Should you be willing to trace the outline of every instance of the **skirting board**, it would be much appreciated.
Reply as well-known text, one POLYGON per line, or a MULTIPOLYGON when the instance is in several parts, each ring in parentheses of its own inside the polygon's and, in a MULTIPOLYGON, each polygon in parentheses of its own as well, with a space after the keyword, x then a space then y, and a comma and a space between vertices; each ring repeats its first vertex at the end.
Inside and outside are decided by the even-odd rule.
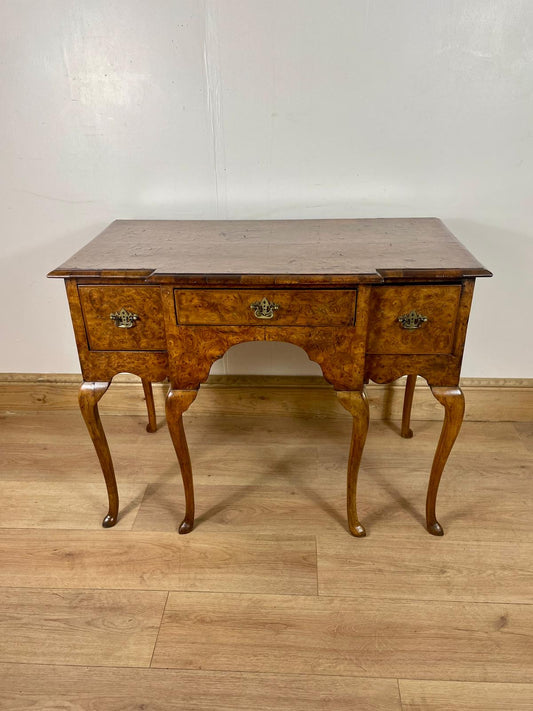
MULTIPOLYGON (((191 417, 208 412, 220 415, 259 415, 294 416, 308 414, 320 417, 350 417, 339 404, 332 388, 320 377, 248 376, 211 376, 206 384, 202 386, 193 407, 185 415, 191 417)), ((495 379, 465 378, 460 382, 466 397, 465 419, 472 421, 503 421, 526 422, 533 420, 533 379, 495 379)), ((0 374, 0 412, 48 410, 77 410, 77 392, 82 376, 75 374, 47 374, 0 374)), ((100 403, 101 412, 112 414, 140 414, 145 412, 143 392, 139 379, 134 376, 118 375, 100 403)), ((369 384, 366 389, 370 404, 371 419, 401 420, 404 378, 393 383, 385 385, 369 384)), ((442 420, 442 408, 433 397, 425 382, 419 378, 415 392, 412 415, 413 420, 442 420)), ((158 417, 164 416, 164 399, 169 384, 159 383, 153 386, 158 417)))

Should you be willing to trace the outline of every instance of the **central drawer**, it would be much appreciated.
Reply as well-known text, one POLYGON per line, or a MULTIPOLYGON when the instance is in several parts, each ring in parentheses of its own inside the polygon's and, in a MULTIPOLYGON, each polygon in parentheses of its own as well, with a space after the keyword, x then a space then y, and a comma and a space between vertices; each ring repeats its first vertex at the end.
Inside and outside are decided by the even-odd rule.
POLYGON ((274 326, 349 326, 355 322, 356 290, 278 290, 274 289, 256 290, 243 289, 237 290, 211 289, 174 289, 177 325, 219 325, 236 326, 241 325, 274 326))

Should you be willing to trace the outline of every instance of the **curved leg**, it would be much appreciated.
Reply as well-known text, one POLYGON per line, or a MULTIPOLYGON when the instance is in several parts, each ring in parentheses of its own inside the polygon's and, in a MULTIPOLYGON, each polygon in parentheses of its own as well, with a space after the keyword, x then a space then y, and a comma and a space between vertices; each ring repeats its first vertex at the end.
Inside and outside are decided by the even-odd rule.
POLYGON ((102 523, 105 528, 114 526, 118 518, 119 498, 112 460, 103 427, 99 415, 97 403, 108 389, 110 382, 83 382, 80 388, 78 399, 81 412, 98 456, 106 484, 109 502, 109 510, 102 523))
POLYGON ((337 396, 341 405, 347 409, 353 417, 352 437, 349 457, 347 479, 347 509, 349 530, 355 537, 362 537, 366 535, 365 529, 358 519, 356 505, 356 495, 358 471, 368 430, 369 418, 369 410, 368 403, 365 393, 361 391, 338 391, 337 396))
POLYGON ((407 378, 404 397, 403 411, 402 415, 401 436, 404 438, 413 438, 413 432, 410 426, 410 421, 413 398, 417 379, 417 375, 409 374, 407 378))
POLYGON ((146 404, 148 416, 148 423, 145 429, 149 432, 155 432, 157 429, 156 415, 153 394, 152 385, 149 380, 142 379, 142 383, 146 404))
POLYGON ((463 421, 465 403, 462 391, 458 386, 446 387, 431 386, 431 390, 434 396, 445 408, 444 421, 440 437, 434 457, 428 487, 426 503, 426 518, 427 530, 434 535, 443 535, 443 530, 436 518, 435 508, 438 489, 443 470, 454 443, 456 439, 463 421))
POLYGON ((194 493, 191 463, 184 429, 182 416, 197 396, 197 390, 183 390, 173 389, 172 384, 167 395, 165 404, 167 424, 169 429, 180 467, 183 481, 185 497, 185 516, 178 529, 180 534, 190 533, 194 524, 194 493))

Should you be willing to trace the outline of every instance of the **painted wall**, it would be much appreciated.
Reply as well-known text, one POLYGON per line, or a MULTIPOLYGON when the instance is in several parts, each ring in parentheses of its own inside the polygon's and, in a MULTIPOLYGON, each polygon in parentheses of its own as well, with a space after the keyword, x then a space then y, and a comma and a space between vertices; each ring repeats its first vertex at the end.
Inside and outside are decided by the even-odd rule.
MULTIPOLYGON (((115 218, 292 218, 438 215, 496 276, 491 280, 478 280, 463 374, 481 377, 531 377, 533 344, 531 283, 533 206, 533 4, 528 0, 222 0, 0 0, 0 91, 0 153, 1 227, 0 368, 1 372, 74 372, 79 370, 62 282, 43 277, 115 218)), ((255 343, 235 347, 216 367, 218 373, 318 373, 302 351, 288 345, 255 343)))

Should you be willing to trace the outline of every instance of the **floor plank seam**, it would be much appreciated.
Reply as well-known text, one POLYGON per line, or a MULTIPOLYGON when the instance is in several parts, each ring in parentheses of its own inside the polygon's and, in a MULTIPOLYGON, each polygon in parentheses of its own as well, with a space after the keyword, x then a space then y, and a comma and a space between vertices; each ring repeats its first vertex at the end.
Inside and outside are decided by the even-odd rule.
MULTIPOLYGON (((336 595, 320 593, 318 597, 322 598, 352 600, 373 600, 394 601, 400 603, 431 602, 438 604, 458 604, 481 605, 509 605, 532 606, 533 602, 503 601, 465 599, 435 598, 413 597, 406 598, 398 597, 382 597, 376 598, 375 595, 360 593, 352 596, 346 595, 336 595)), ((302 597, 306 597, 304 594, 302 597)))
POLYGON ((134 526, 139 515, 140 511, 145 499, 150 482, 144 482, 144 488, 141 498, 140 496, 140 501, 129 531, 133 533, 134 526))
POLYGON ((353 596, 345 595, 334 595, 321 593, 317 595, 303 593, 263 592, 227 590, 204 590, 196 588, 174 588, 104 587, 92 588, 85 586, 80 587, 60 586, 27 585, 19 584, 11 586, 0 584, 0 591, 20 590, 53 591, 102 592, 115 592, 119 591, 128 592, 147 593, 162 592, 180 595, 185 594, 237 596, 250 596, 266 598, 275 597, 293 597, 315 599, 369 600, 373 601, 377 600, 401 603, 410 603, 425 602, 442 604, 493 605, 491 606, 501 605, 529 607, 533 605, 531 601, 511 601, 438 598, 410 597, 406 598, 400 597, 380 597, 370 594, 359 593, 353 596))
MULTIPOLYGON (((246 675, 302 677, 307 678, 311 677, 319 679, 324 678, 362 680, 378 680, 396 682, 398 678, 377 673, 371 674, 336 674, 320 672, 313 672, 289 673, 274 671, 259 672, 255 670, 233 668, 229 670, 226 666, 207 668, 194 668, 167 666, 151 666, 149 667, 115 667, 119 669, 126 669, 137 668, 145 670, 162 671, 209 673, 216 674, 241 674, 246 675)), ((510 681, 505 678, 487 680, 481 677, 477 679, 452 679, 445 677, 437 678, 422 676, 411 680, 419 682, 456 683, 469 683, 475 685, 484 684, 499 684, 527 686, 533 688, 533 683, 526 681, 510 681)), ((114 668, 101 665, 96 665, 96 668, 114 668)), ((88 665, 68 665, 75 667, 88 665)), ((48 665, 52 666, 65 666, 63 665, 48 665)))
MULTIPOLYGON (((476 545, 488 546, 501 544, 533 546, 533 539, 525 541, 523 533, 518 532, 515 537, 509 536, 505 542, 498 539, 478 539, 474 538, 446 540, 446 535, 436 544, 444 547, 448 544, 467 546, 476 545)), ((108 535, 112 541, 113 532, 106 533, 101 527, 89 528, 65 528, 34 526, 4 526, 0 525, 0 537, 3 531, 34 531, 59 533, 80 532, 87 534, 108 535)), ((276 532, 256 534, 253 530, 220 529, 207 531, 201 536, 218 537, 222 535, 269 540, 277 540, 281 543, 288 538, 276 532)), ((157 534, 166 535, 175 533, 178 539, 179 534, 175 528, 165 530, 120 528, 116 527, 116 533, 126 533, 140 537, 147 534, 152 534, 155 538, 157 534)), ((325 534, 322 530, 315 535, 311 532, 307 534, 302 533, 288 534, 290 540, 308 539, 313 538, 318 539, 322 536, 326 535, 330 537, 329 544, 337 534, 333 532, 325 534)), ((413 534, 402 532, 396 535, 395 541, 406 543, 420 544, 420 540, 415 531, 413 534)), ((390 540, 384 536, 379 538, 368 535, 365 539, 374 543, 379 541, 390 549, 391 547, 390 540)), ((354 551, 358 545, 364 546, 366 544, 353 540, 354 551)), ((345 538, 339 534, 338 538, 339 542, 345 542, 345 538)), ((351 535, 344 531, 345 536, 351 535)), ((38 479, 36 483, 43 483, 38 479)), ((319 542, 317 539, 317 552, 319 542)), ((8 481, 18 481, 14 479, 8 481)))
POLYGON ((401 689, 400 680, 398 677, 396 680, 397 684, 398 694, 400 706, 401 711, 404 711, 404 706, 402 698, 401 689))
MULTIPOLYGON (((128 592, 149 593, 162 592, 176 594, 186 594, 236 596, 258 596, 267 598, 274 597, 292 597, 307 598, 316 600, 318 596, 314 594, 267 592, 246 592, 227 590, 200 590, 196 588, 186 589, 133 588, 115 587, 98 588, 80 587, 70 587, 62 586, 58 587, 36 586, 17 585, 13 586, 0 585, 0 591, 24 590, 47 591, 97 592, 118 592, 116 591, 128 592)), ((373 599, 370 595, 367 599, 373 599)))
POLYGON ((314 538, 315 542, 315 561, 316 583, 316 596, 318 597, 320 596, 319 589, 319 568, 318 547, 318 543, 316 535, 314 538))
POLYGON ((199 675, 240 674, 260 677, 269 676, 293 678, 323 677, 343 680, 347 679, 368 680, 378 679, 400 683, 403 681, 468 684, 473 686, 484 685, 493 685, 524 686, 533 688, 533 682, 494 680, 477 680, 457 678, 429 677, 396 677, 373 675, 344 675, 324 673, 296 672, 281 672, 229 669, 196 669, 176 667, 158 667, 134 665, 130 666, 83 664, 71 664, 63 663, 6 661, 0 660, 0 671, 2 666, 40 667, 80 669, 137 670, 142 671, 187 673, 199 675))
POLYGON ((471 679, 453 678, 430 678, 422 677, 424 678, 410 677, 399 677, 397 682, 401 683, 403 681, 410 682, 433 682, 442 683, 440 682, 477 685, 481 684, 486 685, 499 685, 503 684, 508 685, 514 685, 527 686, 533 688, 533 682, 523 682, 486 680, 482 681, 476 681, 471 679))
MULTIPOLYGON (((74 669, 82 668, 87 669, 93 668, 98 669, 104 668, 122 670, 124 669, 133 670, 161 672, 167 671, 176 672, 185 672, 198 675, 213 674, 220 674, 221 670, 207 669, 197 669, 174 667, 149 667, 136 665, 127 667, 114 665, 105 666, 92 664, 70 664, 62 663, 58 664, 45 662, 6 662, 0 661, 0 670, 3 665, 15 666, 13 665, 27 666, 52 667, 64 667, 74 669)), ((225 669, 222 673, 233 674, 242 674, 254 676, 304 677, 305 678, 312 676, 320 677, 324 676, 341 679, 351 678, 358 679, 373 679, 378 677, 369 676, 356 676, 350 677, 345 675, 331 674, 315 674, 307 672, 289 672, 251 671, 229 670, 225 669)), ((395 681, 395 677, 379 677, 391 681, 395 681)), ((439 679, 437 681, 443 681, 439 679)))
MULTIPOLYGON (((115 588, 111 587, 99 588, 91 588, 86 586, 78 588, 71 588, 63 586, 30 586, 18 585, 12 586, 0 585, 0 591, 5 590, 26 590, 55 591, 71 590, 81 592, 112 592, 116 591, 145 592, 149 593, 160 592, 178 594, 189 594, 210 595, 240 597, 297 597, 312 600, 316 600, 317 596, 313 594, 292 593, 288 594, 278 593, 265 593, 233 591, 234 592, 192 589, 192 590, 171 589, 165 588, 161 589, 143 588, 115 588)), ((445 603, 449 602, 453 603, 482 604, 504 604, 502 603, 482 602, 472 601, 438 600, 398 599, 397 602, 434 602, 445 603)), ((342 597, 346 600, 355 600, 364 599, 358 595, 353 597, 347 596, 342 597)), ((321 595, 320 597, 325 598, 334 599, 338 596, 330 595, 321 595)), ((376 600, 375 596, 369 595, 363 598, 369 600, 376 600)))
POLYGON ((149 664, 147 668, 152 668, 152 664, 159 637, 161 630, 163 620, 168 602, 170 591, 167 591, 167 594, 161 615, 160 619, 157 633, 153 648, 152 653, 149 664))

